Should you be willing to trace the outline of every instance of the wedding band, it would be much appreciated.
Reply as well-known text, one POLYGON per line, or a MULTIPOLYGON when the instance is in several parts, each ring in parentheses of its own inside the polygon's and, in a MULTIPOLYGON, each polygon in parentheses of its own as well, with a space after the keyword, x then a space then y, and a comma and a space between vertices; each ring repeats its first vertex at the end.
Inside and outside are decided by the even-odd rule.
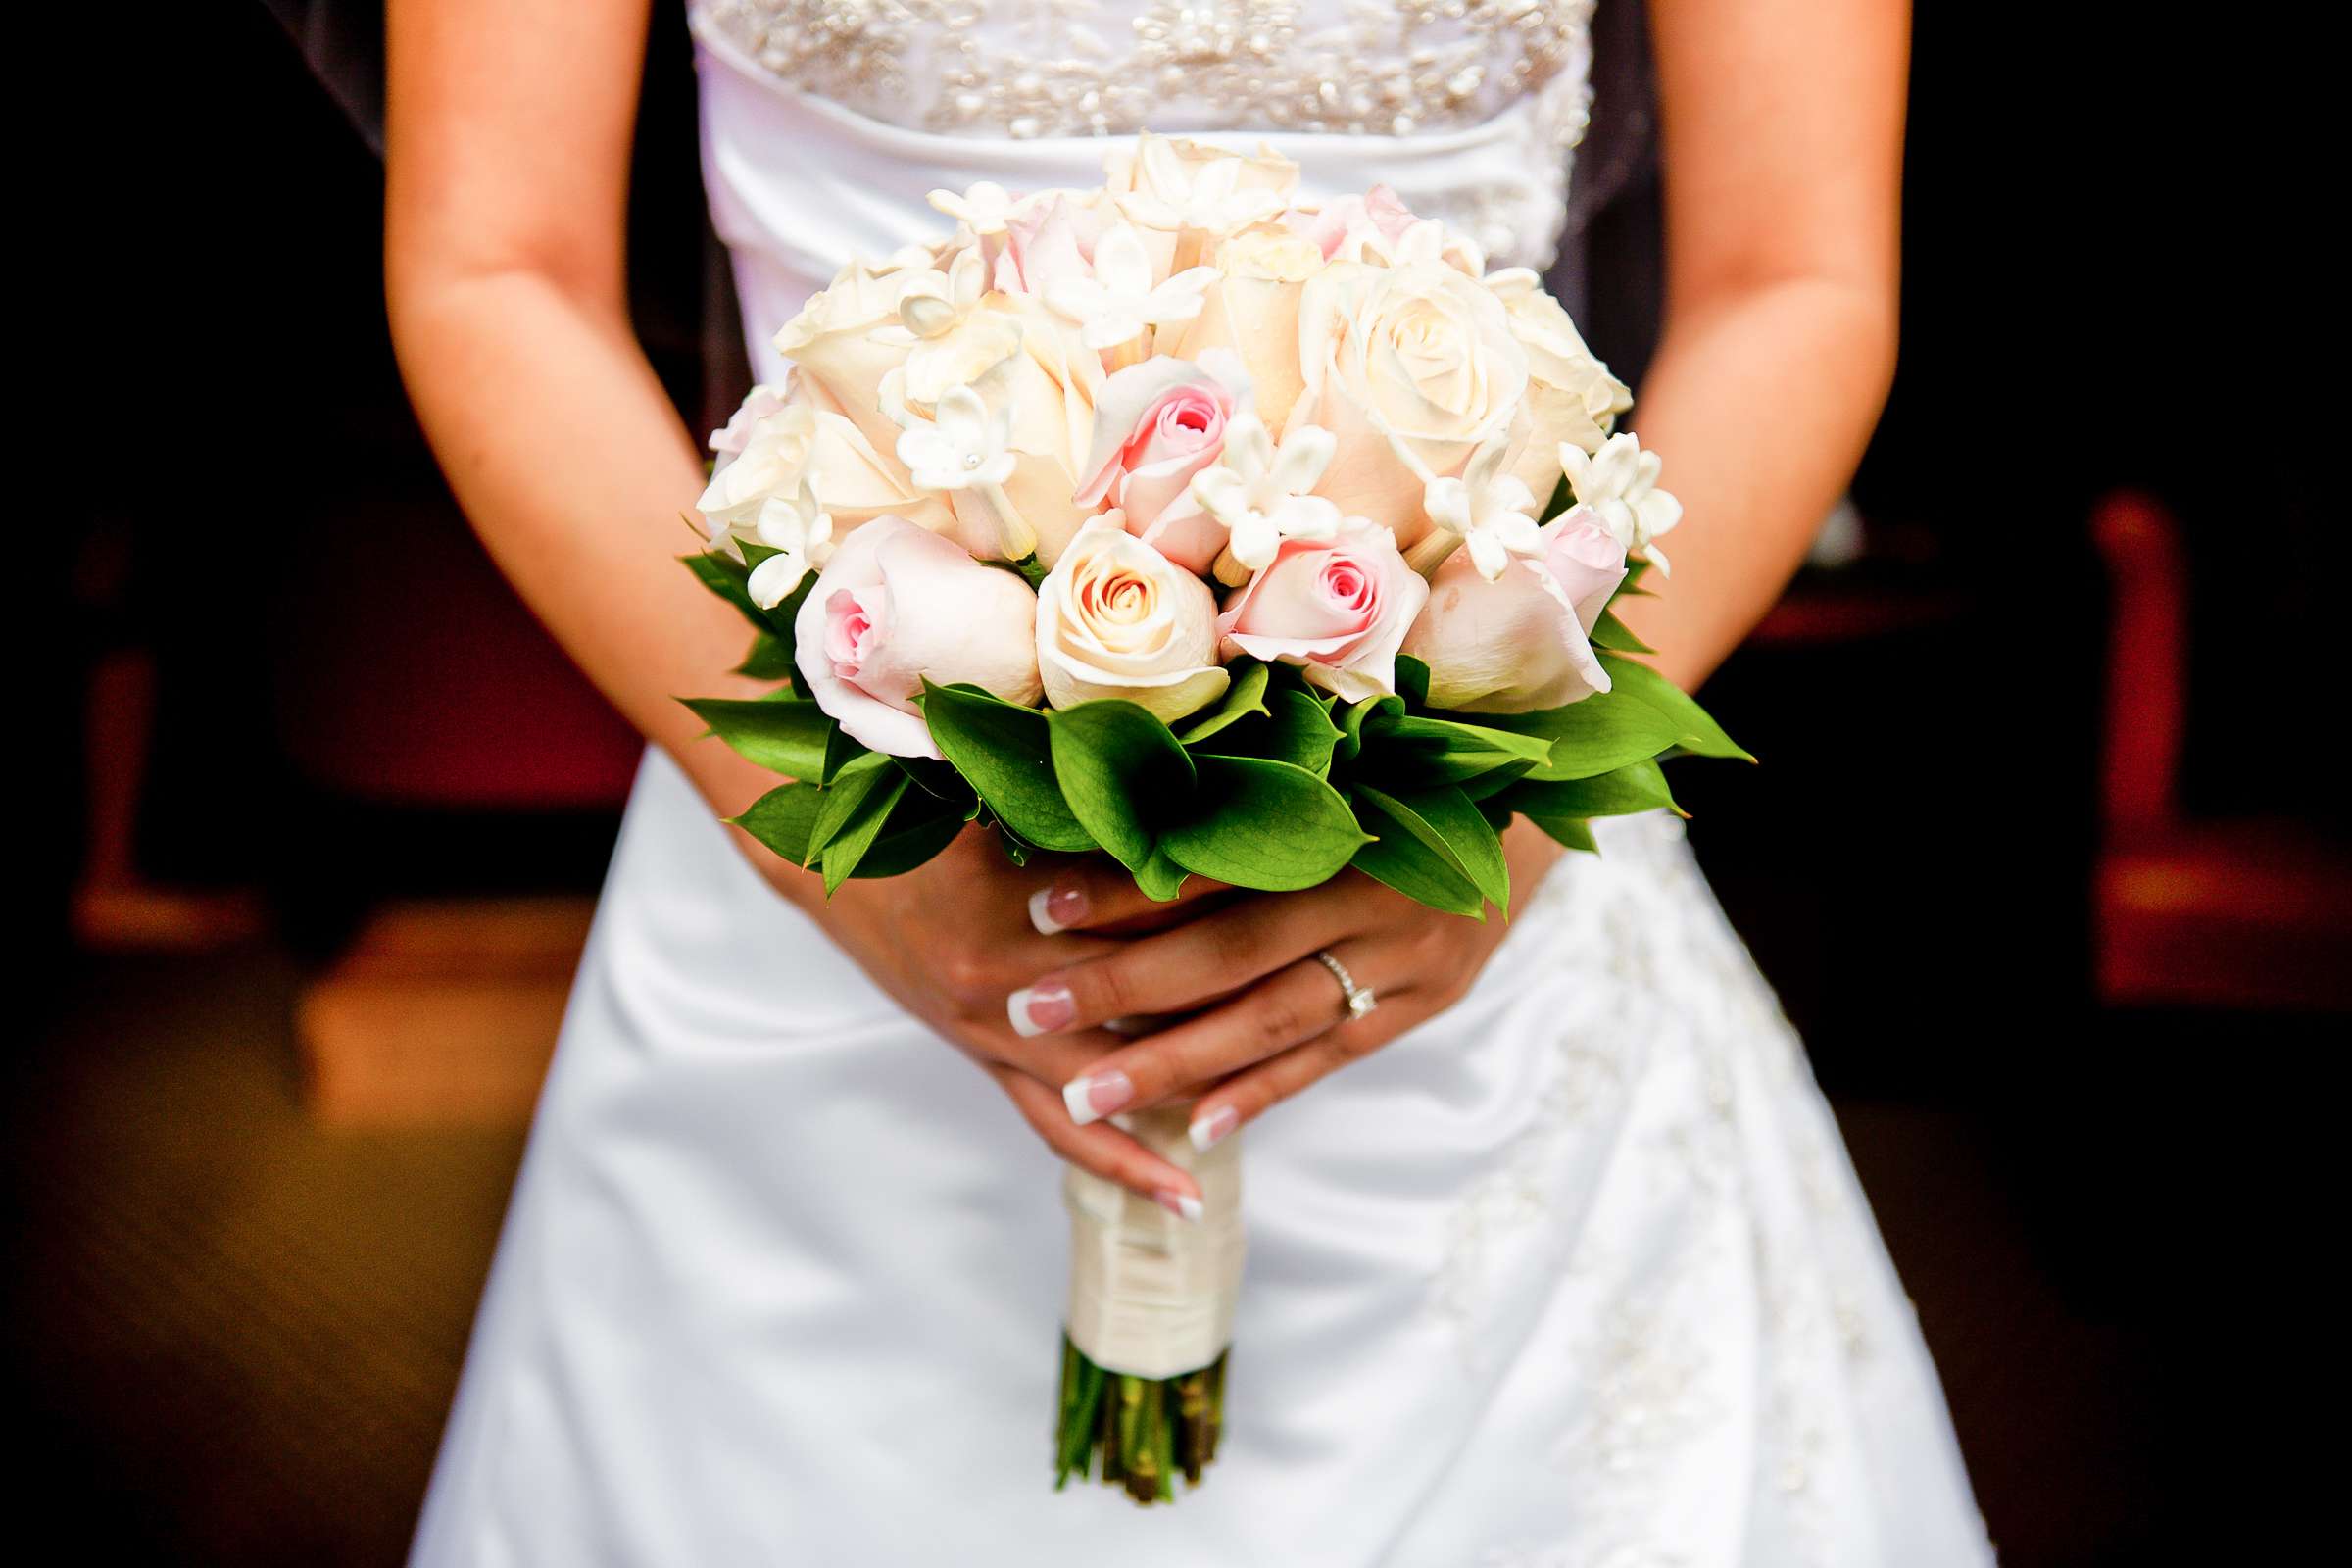
POLYGON ((1348 1015, 1350 1020, 1360 1019, 1371 1013, 1377 1005, 1375 994, 1368 988, 1358 986, 1346 966, 1328 951, 1319 950, 1312 956, 1331 973, 1342 989, 1348 1015))

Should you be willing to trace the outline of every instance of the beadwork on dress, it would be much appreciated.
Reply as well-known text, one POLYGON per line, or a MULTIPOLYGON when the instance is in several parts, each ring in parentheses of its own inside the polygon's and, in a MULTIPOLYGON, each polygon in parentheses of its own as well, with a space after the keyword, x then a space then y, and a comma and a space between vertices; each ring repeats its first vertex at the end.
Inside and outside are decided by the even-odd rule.
POLYGON ((710 0, 701 8, 709 24, 778 78, 862 114, 934 131, 983 131, 1014 138, 1227 128, 1242 121, 1273 130, 1399 135, 1477 124, 1569 72, 1580 89, 1592 0, 710 0))

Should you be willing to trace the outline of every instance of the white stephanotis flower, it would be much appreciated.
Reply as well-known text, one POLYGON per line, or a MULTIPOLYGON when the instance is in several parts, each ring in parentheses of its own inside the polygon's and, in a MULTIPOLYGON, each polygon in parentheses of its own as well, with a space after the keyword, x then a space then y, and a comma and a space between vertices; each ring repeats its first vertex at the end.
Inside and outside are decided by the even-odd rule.
POLYGON ((821 570, 834 553, 834 521, 804 477, 795 494, 768 496, 757 514, 754 531, 759 542, 777 552, 752 568, 746 589, 760 609, 772 609, 791 595, 811 570, 821 570))
POLYGON ((931 419, 921 419, 892 396, 884 400, 905 426, 895 449, 918 488, 948 493, 956 510, 959 539, 972 554, 1018 561, 1037 551, 1037 533, 1008 499, 1004 486, 1016 470, 1017 459, 1010 447, 1013 411, 1008 401, 992 410, 969 385, 953 387, 938 397, 931 419))
POLYGON ((897 303, 900 326, 873 332, 873 341, 906 347, 904 395, 917 404, 931 405, 951 387, 968 385, 1019 351, 1022 339, 1018 323, 986 305, 987 267, 979 253, 972 249, 957 256, 945 274, 932 269, 910 274, 897 303))
MULTIPOLYGON (((1271 565, 1283 539, 1328 540, 1336 536, 1343 516, 1340 508, 1328 499, 1307 493, 1318 483, 1336 452, 1336 437, 1320 426, 1302 425, 1288 432, 1278 448, 1264 424, 1253 412, 1243 411, 1228 419, 1220 461, 1193 475, 1189 488, 1194 499, 1229 530, 1228 556, 1250 573, 1271 565)), ((1220 580, 1229 577, 1220 559, 1220 580)))
POLYGON ((1135 188, 1113 191, 1112 199, 1123 215, 1135 222, 1163 231, 1194 229, 1226 234, 1282 211, 1286 201, 1277 189, 1244 184, 1244 175, 1253 172, 1252 161, 1231 155, 1186 158, 1175 141, 1148 134, 1141 138, 1136 156, 1140 166, 1129 174, 1135 188))
POLYGON ((1188 268, 1154 287, 1152 264, 1145 244, 1133 226, 1123 223, 1111 226, 1095 243, 1091 277, 1066 277, 1050 284, 1045 300, 1054 312, 1077 323, 1084 346, 1098 351, 1118 348, 1142 334, 1146 329, 1192 319, 1201 311, 1203 290, 1220 275, 1214 267, 1188 268))
POLYGON ((1674 496, 1655 487, 1662 464, 1657 454, 1642 452, 1636 435, 1630 431, 1612 435, 1591 456, 1571 441, 1559 444, 1559 461, 1577 503, 1592 508, 1614 540, 1628 552, 1642 551, 1663 574, 1670 574, 1670 564, 1652 541, 1672 529, 1681 519, 1683 507, 1674 496))
POLYGON ((1429 552, 1437 557, 1425 563, 1408 553, 1408 563, 1425 571, 1434 568, 1451 547, 1447 534, 1460 541, 1481 576, 1491 582, 1500 579, 1513 556, 1536 556, 1543 549, 1534 494, 1526 484, 1506 470, 1511 455, 1508 439, 1496 437, 1479 447, 1460 477, 1432 478, 1424 488, 1424 511, 1439 532, 1427 537, 1446 542, 1429 552))
POLYGON ((940 395, 931 421, 911 423, 898 439, 897 454, 909 469, 914 483, 924 489, 955 490, 1002 484, 1011 475, 1015 460, 1008 447, 1010 432, 1009 405, 992 414, 969 385, 958 385, 940 395))
POLYGON ((946 189, 929 191, 927 201, 932 208, 968 225, 976 238, 1004 233, 1008 220, 1021 210, 1028 198, 1015 196, 996 182, 983 180, 974 183, 960 195, 946 189))

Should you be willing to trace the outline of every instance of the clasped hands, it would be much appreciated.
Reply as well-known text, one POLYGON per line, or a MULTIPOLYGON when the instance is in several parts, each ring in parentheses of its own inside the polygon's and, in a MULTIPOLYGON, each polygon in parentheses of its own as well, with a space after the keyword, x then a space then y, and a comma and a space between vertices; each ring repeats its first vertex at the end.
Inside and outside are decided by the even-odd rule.
MULTIPOLYGON (((1199 1217, 1200 1190, 1188 1172, 1152 1152, 1106 1118, 1175 1101, 1192 1100, 1191 1138, 1202 1150, 1345 1064, 1368 1054, 1449 1004, 1466 990, 1505 932, 1505 920, 1492 907, 1485 923, 1428 908, 1352 870, 1314 890, 1280 894, 1250 893, 1192 877, 1174 904, 1152 904, 1115 863, 1054 857, 1014 867, 981 830, 970 830, 927 865, 901 877, 847 883, 829 904, 801 901, 876 982, 991 1074, 1043 1140, 1063 1159, 1150 1198, 1185 1218, 1199 1217), (1329 952, 1379 1003, 1366 1016, 1350 1017, 1342 985, 1316 953, 1329 952), (1139 1017, 1169 1020, 1139 1039, 1106 1026, 1139 1017)), ((1524 899, 1559 852, 1521 823, 1504 836, 1516 901, 1524 899)))

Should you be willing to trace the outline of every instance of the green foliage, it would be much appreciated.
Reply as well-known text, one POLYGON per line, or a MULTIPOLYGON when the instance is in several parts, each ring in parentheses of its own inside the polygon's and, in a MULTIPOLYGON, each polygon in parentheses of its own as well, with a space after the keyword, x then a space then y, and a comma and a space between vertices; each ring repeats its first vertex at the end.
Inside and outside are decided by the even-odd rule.
POLYGON ((828 755, 839 732, 833 720, 812 702, 781 696, 756 700, 718 699, 687 699, 683 702, 729 747, 758 765, 798 780, 828 781, 834 770, 827 765, 828 755))
POLYGON ((1048 850, 1074 853, 1098 847, 1096 841, 1071 810, 1056 780, 1053 763, 1050 724, 1045 712, 1008 703, 972 685, 942 687, 925 680, 922 706, 934 742, 1004 826, 1029 845, 1048 850))
MULTIPOLYGON (((1604 613, 1592 634, 1614 689, 1546 712, 1464 715, 1428 709, 1428 667, 1407 656, 1396 660, 1396 694, 1348 704, 1304 684, 1296 669, 1238 659, 1223 698, 1174 730, 1136 704, 1109 699, 1050 712, 1005 702, 974 686, 925 684, 920 704, 944 760, 887 758, 854 741, 800 689, 757 700, 692 699, 686 704, 739 755, 795 780, 767 793, 734 821, 781 858, 822 873, 828 897, 848 878, 903 875, 943 851, 968 823, 990 828, 1015 864, 1043 852, 1106 851, 1153 900, 1172 900, 1193 873, 1266 892, 1312 888, 1349 865, 1433 907, 1481 919, 1489 903, 1507 909, 1510 888, 1500 834, 1520 814, 1567 847, 1593 852, 1591 818, 1678 808, 1658 761, 1673 754, 1750 759, 1694 701, 1629 655, 1650 652, 1613 613, 1604 613)), ((793 619, 811 583, 769 612, 749 598, 748 571, 769 553, 753 542, 742 563, 720 552, 686 559, 698 577, 758 628, 740 674, 793 681, 793 619)), ((1649 563, 1634 560, 1619 593, 1636 593, 1649 563)), ((1035 561, 1004 565, 1035 581, 1035 561)), ((1550 511, 1566 505, 1565 481, 1550 511)))
POLYGON ((1375 838, 1359 848, 1352 861, 1356 868, 1431 907, 1483 919, 1486 901, 1508 909, 1508 875, 1497 831, 1459 788, 1449 785, 1402 797, 1394 796, 1360 783, 1352 794, 1359 823, 1375 838))
POLYGON ((1160 836, 1159 847, 1176 866, 1218 880, 1262 891, 1294 891, 1319 885, 1345 867, 1365 838, 1346 801, 1327 781, 1294 764, 1269 760, 1202 755, 1196 758, 1202 809, 1187 820, 1173 824, 1160 836))
POLYGON ((1177 733, 1180 741, 1189 747, 1200 744, 1246 716, 1266 713, 1265 695, 1270 681, 1269 666, 1262 662, 1245 658, 1225 666, 1229 676, 1228 690, 1217 705, 1188 721, 1187 727, 1177 733))
POLYGON ((1494 798, 1499 805, 1535 818, 1585 818, 1624 814, 1663 808, 1682 814, 1656 760, 1646 760, 1607 773, 1574 780, 1514 782, 1494 798))
POLYGON ((1100 700, 1048 714, 1051 762, 1063 799, 1078 823, 1130 871, 1138 871, 1152 860, 1160 825, 1191 813, 1195 763, 1164 723, 1139 705, 1121 700, 1100 700))

